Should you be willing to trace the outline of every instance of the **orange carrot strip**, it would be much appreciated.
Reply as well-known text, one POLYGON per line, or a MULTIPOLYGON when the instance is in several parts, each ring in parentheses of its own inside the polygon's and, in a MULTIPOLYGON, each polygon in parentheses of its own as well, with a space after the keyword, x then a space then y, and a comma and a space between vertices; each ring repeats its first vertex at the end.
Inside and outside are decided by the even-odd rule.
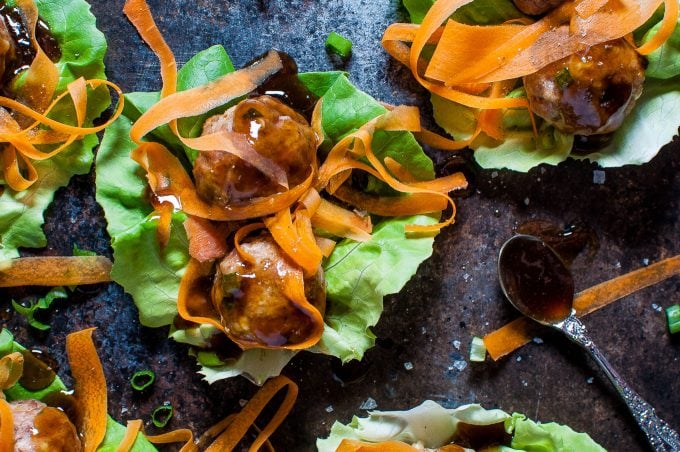
POLYGON ((170 238, 172 221, 172 217, 174 210, 173 204, 169 202, 162 202, 158 203, 155 203, 155 215, 158 219, 156 234, 157 240, 160 246, 160 249, 164 249, 169 242, 170 238))
POLYGON ((261 446, 286 417, 291 410, 297 397, 298 387, 293 381, 283 376, 278 376, 270 380, 258 391, 233 420, 222 434, 204 452, 219 452, 234 449, 263 410, 280 390, 287 388, 286 396, 275 415, 258 436, 248 451, 257 451, 261 446))
POLYGON ((184 227, 186 231, 189 242, 189 254, 195 259, 201 262, 218 259, 226 255, 228 251, 227 240, 226 241, 228 230, 224 224, 217 226, 204 219, 196 217, 189 216, 184 223, 184 227))
POLYGON ((169 150, 159 143, 151 142, 143 142, 131 153, 131 157, 141 165, 146 171, 151 189, 159 197, 169 196, 176 199, 181 209, 187 214, 216 221, 230 221, 257 218, 273 214, 291 205, 301 197, 310 188, 314 174, 312 170, 305 181, 289 190, 266 197, 252 199, 248 202, 224 207, 207 203, 197 193, 193 182, 181 163, 169 150))
POLYGON ((409 170, 400 163, 391 157, 387 156, 383 160, 384 165, 394 176, 403 182, 408 183, 412 183, 418 180, 413 176, 409 170))
MULTIPOLYGON (((273 216, 268 217, 263 220, 275 241, 287 255, 309 275, 317 274, 323 255, 313 239, 313 234, 311 228, 300 230, 294 223, 289 209, 282 209, 273 216), (311 232, 311 238, 307 236, 311 232)), ((299 211, 300 219, 303 214, 299 211)), ((303 221, 296 218, 296 222, 303 221)))
MULTIPOLYGON (((119 101, 118 106, 112 117, 106 123, 93 127, 81 127, 65 124, 50 118, 47 116, 52 109, 57 104, 64 98, 70 94, 67 90, 62 93, 55 98, 50 106, 44 113, 40 113, 17 101, 6 97, 0 97, 0 106, 13 111, 18 114, 31 118, 36 122, 27 128, 27 131, 42 124, 56 131, 68 134, 83 135, 87 135, 100 132, 110 125, 122 112, 124 105, 124 100, 122 91, 117 85, 107 80, 94 79, 90 80, 86 80, 86 84, 93 90, 102 86, 107 86, 119 95, 119 101)), ((0 134, 0 139, 5 140, 8 135, 4 134, 0 134)))
POLYGON ((388 441, 377 443, 368 443, 356 440, 348 439, 343 439, 342 441, 336 450, 336 452, 414 452, 420 450, 401 441, 388 441))
POLYGON ((318 208, 312 217, 311 220, 314 227, 332 234, 339 237, 349 238, 359 242, 369 241, 371 237, 370 233, 372 229, 370 217, 362 217, 341 207, 322 199, 318 208))
POLYGON ((422 188, 436 192, 443 193, 448 193, 452 191, 464 189, 468 187, 468 182, 464 174, 459 172, 450 175, 437 178, 430 181, 424 181, 414 182, 408 185, 417 188, 422 188))
POLYGON ((317 244, 322 252, 323 256, 327 258, 331 255, 336 245, 336 241, 328 238, 322 237, 316 237, 317 244))
POLYGON ((127 423, 125 434, 123 438, 116 449, 116 452, 129 452, 132 448, 143 425, 141 420, 137 419, 138 420, 129 420, 127 423))
POLYGON ((210 294, 205 294, 201 291, 197 292, 194 290, 199 282, 206 276, 211 275, 212 265, 209 263, 202 263, 192 258, 187 265, 185 272, 181 279, 178 293, 177 304, 178 315, 185 320, 199 324, 209 324, 224 332, 225 330, 220 320, 219 314, 213 308, 212 300, 204 298, 210 296, 210 294), (199 309, 203 312, 190 312, 191 308, 199 309))
MULTIPOLYGON (((680 254, 604 282, 578 293, 574 300, 574 306, 579 316, 584 316, 637 291, 662 281, 676 275, 680 275, 680 254)), ((486 335, 483 340, 492 359, 497 360, 531 341, 539 329, 536 323, 524 317, 521 317, 486 335)))
POLYGON ((104 372, 92 339, 92 334, 95 328, 91 328, 69 334, 66 339, 66 349, 71 369, 71 373, 75 382, 75 397, 79 406, 79 411, 82 415, 79 421, 78 430, 82 438, 85 452, 94 452, 102 442, 106 433, 107 417, 107 390, 104 372))
POLYGON ((192 431, 188 429, 179 429, 167 433, 153 436, 145 435, 147 440, 148 440, 154 444, 168 444, 178 442, 185 442, 185 445, 180 450, 180 452, 198 452, 198 447, 195 445, 192 431))
POLYGON ((103 256, 46 256, 44 257, 32 257, 18 258, 0 262, 0 287, 13 287, 30 285, 47 286, 69 286, 107 282, 111 281, 110 274, 112 264, 110 260, 103 256))
POLYGON ((72 100, 75 110, 77 120, 77 124, 79 127, 83 125, 85 121, 87 110, 87 85, 84 78, 81 77, 68 84, 67 89, 72 100))
MULTIPOLYGON (((429 193, 418 193, 402 196, 378 196, 369 194, 344 186, 338 188, 334 194, 336 198, 359 209, 376 215, 389 217, 396 216, 404 216, 421 214, 439 212, 446 208, 448 203, 445 199, 440 196, 429 193)), ((325 228, 317 225, 321 229, 325 228)))
POLYGON ((254 265, 256 262, 255 258, 249 253, 244 250, 240 245, 243 239, 249 234, 259 229, 262 229, 266 227, 263 223, 260 222, 256 223, 251 223, 244 226, 238 229, 234 235, 234 240, 235 248, 240 257, 244 260, 254 265))
POLYGON ((142 38, 157 56, 160 62, 161 68, 161 75, 163 82, 161 93, 162 98, 166 97, 176 91, 177 79, 176 61, 174 55, 158 29, 148 6, 145 0, 127 0, 123 8, 125 14, 138 31, 142 38))
POLYGON ((648 55, 656 50, 668 40, 674 31, 678 21, 679 9, 679 5, 677 0, 664 0, 665 10, 661 27, 653 37, 646 43, 637 49, 638 53, 644 55, 648 55))
MULTIPOLYGON (((313 305, 306 298, 304 282, 304 277, 302 271, 288 271, 279 283, 283 293, 298 309, 306 314, 313 324, 313 328, 306 339, 297 343, 290 343, 277 347, 266 347, 269 348, 278 348, 290 350, 300 350, 309 348, 317 344, 320 339, 324 329, 323 314, 313 305)), ((242 340, 238 342, 243 347, 242 340)))
POLYGON ((176 134, 184 144, 192 149, 200 151, 220 151, 227 152, 243 160, 261 172, 271 180, 277 183, 281 186, 287 189, 289 188, 286 172, 275 162, 259 153, 249 141, 245 134, 222 131, 205 135, 195 138, 186 138, 176 134))
POLYGON ((529 26, 513 25, 504 25, 477 27, 450 21, 433 55, 425 75, 429 78, 441 81, 446 84, 479 83, 513 79, 532 73, 551 63, 574 53, 585 46, 590 46, 626 36, 646 22, 663 1, 657 0, 642 2, 631 0, 622 0, 611 7, 598 10, 584 19, 573 12, 573 3, 568 2, 529 26), (494 47, 469 64, 469 52, 476 49, 482 41, 491 43, 494 47), (513 34, 509 31, 506 27, 519 30, 513 34), (504 41, 497 41, 501 36, 504 41))
POLYGON ((3 170, 5 180, 11 189, 17 191, 21 191, 25 190, 38 180, 38 174, 31 162, 24 159, 23 155, 16 153, 16 147, 9 146, 4 149, 3 156, 3 170), (27 177, 25 177, 22 171, 22 166, 25 170, 27 177))
POLYGON ((267 78, 281 69, 282 65, 280 58, 276 52, 270 51, 264 58, 250 66, 228 74, 210 83, 187 90, 171 94, 161 100, 146 111, 133 125, 130 132, 130 137, 139 144, 145 135, 159 126, 179 118, 196 116, 212 110, 252 91, 267 78))
POLYGON ((0 399, 0 452, 10 452, 14 451, 14 444, 15 440, 14 435, 14 422, 11 408, 8 402, 4 399, 0 399))
POLYGON ((18 352, 13 352, 0 359, 0 391, 3 391, 11 387, 16 384, 23 374, 23 369, 24 359, 22 354, 18 352))
POLYGON ((316 189, 312 188, 299 200, 299 204, 303 206, 309 212, 313 214, 318 207, 321 201, 321 197, 316 189))

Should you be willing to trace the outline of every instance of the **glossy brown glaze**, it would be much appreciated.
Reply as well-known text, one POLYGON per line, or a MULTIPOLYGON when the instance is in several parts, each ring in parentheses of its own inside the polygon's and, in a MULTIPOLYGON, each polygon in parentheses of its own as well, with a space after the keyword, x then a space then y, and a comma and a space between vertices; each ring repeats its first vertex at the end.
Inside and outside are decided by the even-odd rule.
MULTIPOLYGON (((246 261, 235 250, 220 263, 213 288, 213 299, 221 314, 222 322, 232 339, 241 344, 258 344, 264 346, 276 347, 300 343, 308 339, 316 327, 309 313, 300 308, 284 294, 283 283, 292 272, 302 272, 269 237, 260 237, 241 245, 243 250, 254 258, 253 262, 246 261)), ((305 286, 305 294, 309 302, 323 314, 325 307, 325 287, 323 279, 323 272, 320 268, 317 274, 304 280, 305 286)))
POLYGON ((307 88, 300 80, 298 76, 298 68, 296 63, 292 57, 286 53, 278 51, 278 53, 283 65, 282 69, 272 76, 256 89, 253 95, 267 95, 276 98, 304 116, 310 122, 312 113, 318 99, 318 97, 307 88))
POLYGON ((503 249, 499 261, 499 274, 503 288, 513 305, 524 314, 540 322, 549 324, 559 322, 571 314, 574 291, 574 285, 572 277, 557 254, 542 241, 534 237, 520 235, 507 242, 503 249))
POLYGON ((23 374, 19 381, 20 384, 25 388, 31 391, 37 391, 46 388, 53 382, 56 377, 56 374, 52 368, 43 361, 37 358, 35 354, 28 350, 21 350, 24 360, 23 374))
MULTIPOLYGON (((16 75, 29 67, 36 55, 36 50, 31 43, 30 34, 23 17, 20 8, 9 6, 3 1, 0 5, 0 49, 0 70, 3 88, 16 75)), ((56 40, 52 35, 47 25, 43 20, 39 20, 36 27, 36 38, 41 48, 52 61, 58 61, 61 56, 61 51, 56 40)))
MULTIPOLYGON (((261 96, 242 101, 222 114, 210 118, 204 123, 203 134, 214 133, 221 130, 244 135, 254 150, 280 167, 286 173, 290 187, 300 184, 308 175, 315 161, 316 147, 316 135, 303 116, 271 96, 261 96)), ((206 201, 223 206, 247 201, 253 198, 266 196, 282 191, 283 187, 240 158, 225 151, 201 152, 195 162, 193 172, 199 194, 206 201)))
POLYGON ((36 451, 46 451, 77 452, 83 450, 75 427, 64 412, 57 408, 49 407, 42 408, 42 411, 36 416, 34 421, 35 433, 32 439, 36 451))
POLYGON ((582 135, 603 134, 609 133, 617 129, 634 106, 641 93, 644 80, 644 61, 629 42, 624 39, 619 39, 590 47, 561 60, 552 63, 535 73, 524 77, 524 84, 532 111, 564 132, 582 135))

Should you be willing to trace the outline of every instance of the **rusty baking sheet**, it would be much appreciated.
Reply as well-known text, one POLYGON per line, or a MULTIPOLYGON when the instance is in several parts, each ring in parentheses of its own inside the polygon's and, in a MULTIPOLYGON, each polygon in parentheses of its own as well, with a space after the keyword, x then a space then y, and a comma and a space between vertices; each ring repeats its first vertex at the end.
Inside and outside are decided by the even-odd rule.
MULTIPOLYGON (((645 450, 645 441, 614 392, 583 353, 565 339, 543 329, 538 340, 499 362, 469 363, 467 359, 471 337, 489 332, 517 315, 502 298, 495 271, 498 248, 519 224, 541 219, 559 226, 578 224, 587 226, 599 244, 592 253, 579 253, 572 266, 578 290, 680 252, 680 142, 670 143, 650 164, 600 171, 592 164, 570 161, 555 167, 543 166, 524 174, 506 171, 469 169, 475 187, 460 201, 457 222, 437 236, 434 254, 400 294, 385 299, 385 312, 375 331, 379 341, 362 362, 342 366, 334 358, 301 352, 283 372, 300 384, 300 396, 294 410, 271 440, 278 450, 313 451, 315 438, 327 435, 334 420, 349 421, 354 414, 366 415, 360 408, 369 397, 383 410, 410 408, 428 397, 449 406, 475 402, 509 411, 519 411, 541 421, 557 421, 589 434, 610 450, 645 450)), ((343 69, 357 86, 384 102, 421 105, 428 125, 432 124, 427 92, 415 85, 408 71, 387 57, 378 42, 387 24, 407 18, 399 1, 342 0, 162 1, 148 1, 180 64, 211 44, 223 44, 238 67, 273 47, 291 53, 302 71, 343 69), (338 31, 354 41, 354 53, 346 65, 325 53, 324 41, 330 31, 338 31)), ((25 345, 51 351, 68 382, 68 369, 62 347, 66 333, 86 326, 98 326, 97 341, 109 384, 109 413, 120 421, 136 418, 148 420, 152 409, 167 400, 177 409, 169 428, 189 427, 199 434, 217 419, 240 408, 239 401, 250 397, 257 389, 241 377, 209 385, 203 382, 185 346, 166 340, 167 330, 140 327, 133 302, 117 284, 82 287, 53 313, 49 334, 29 330, 24 319, 12 312, 8 301, 42 292, 29 288, 0 291, 5 302, 3 321, 25 345), (159 378, 153 390, 143 397, 134 396, 127 379, 141 368, 152 368, 159 378)), ((585 321, 593 337, 621 374, 676 428, 680 427, 680 341, 668 335, 661 307, 680 302, 680 277, 643 290, 589 316, 585 321)), ((75 177, 67 188, 60 190, 45 217, 49 247, 36 253, 48 255, 70 254, 73 244, 112 256, 101 208, 94 202, 94 175, 75 177)), ((160 86, 157 61, 122 15, 123 1, 92 0, 93 10, 108 40, 107 75, 126 91, 157 90, 160 86)), ((445 167, 452 157, 443 153, 432 153, 439 168, 445 167)))

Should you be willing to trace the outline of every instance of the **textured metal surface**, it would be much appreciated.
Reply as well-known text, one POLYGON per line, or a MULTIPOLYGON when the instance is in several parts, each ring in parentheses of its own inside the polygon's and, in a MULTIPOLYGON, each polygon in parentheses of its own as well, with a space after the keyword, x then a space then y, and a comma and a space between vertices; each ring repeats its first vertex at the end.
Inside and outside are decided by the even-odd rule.
MULTIPOLYGON (((366 415, 360 407, 370 396, 380 409, 404 409, 430 398, 451 406, 473 402, 510 411, 519 411, 544 422, 553 420, 588 433, 610 450, 645 450, 645 442, 620 400, 580 350, 560 335, 543 329, 541 344, 532 343, 502 361, 460 365, 467 358, 471 336, 483 334, 518 316, 502 298, 495 271, 497 251, 519 223, 540 218, 559 225, 581 221, 594 231, 600 244, 593 256, 580 255, 572 265, 578 290, 680 252, 680 143, 674 142, 648 165, 605 170, 605 183, 594 183, 594 165, 571 161, 556 167, 542 167, 525 174, 502 171, 478 171, 472 195, 460 200, 457 223, 440 234, 433 257, 425 263, 401 294, 385 299, 385 313, 375 331, 379 340, 363 361, 342 367, 332 358, 301 352, 283 372, 300 383, 300 396, 293 412, 271 440, 279 450, 313 450, 316 436, 326 436, 335 418, 347 423, 353 414, 366 415)), ((406 16, 398 0, 304 0, 200 1, 150 0, 158 22, 181 63, 210 44, 223 44, 238 67, 273 46, 292 54, 303 71, 345 68, 356 85, 383 101, 422 105, 426 119, 430 114, 426 93, 412 82, 408 72, 387 58, 378 43, 385 26, 406 16), (326 36, 335 29, 354 41, 354 54, 346 67, 327 55, 322 46, 326 36)), ((118 285, 83 287, 52 315, 52 331, 45 335, 28 330, 24 320, 7 308, 3 320, 26 345, 49 350, 61 365, 60 374, 69 377, 62 345, 67 332, 86 326, 98 326, 97 341, 110 387, 109 412, 120 421, 140 417, 146 420, 155 406, 170 400, 177 412, 169 427, 189 427, 199 434, 215 420, 238 409, 240 400, 249 398, 257 389, 242 378, 208 385, 201 380, 186 347, 167 341, 165 329, 153 330, 139 326, 133 304, 118 285), (126 380, 140 368, 152 368, 159 377, 153 390, 143 397, 134 396, 126 380)), ((661 307, 680 302, 680 278, 674 278, 631 296, 585 318, 591 334, 615 367, 674 428, 680 428, 680 341, 668 335, 661 307)), ((93 175, 75 178, 68 188, 61 190, 46 216, 49 245, 42 254, 69 254, 73 245, 111 255, 101 210, 94 201, 93 175)), ((127 91, 157 89, 160 85, 157 62, 122 15, 122 1, 93 0, 93 11, 109 41, 108 76, 127 91)), ((29 288, 0 292, 7 307, 11 298, 17 299, 41 292, 29 288)), ((447 161, 446 154, 433 154, 440 166, 447 161)))

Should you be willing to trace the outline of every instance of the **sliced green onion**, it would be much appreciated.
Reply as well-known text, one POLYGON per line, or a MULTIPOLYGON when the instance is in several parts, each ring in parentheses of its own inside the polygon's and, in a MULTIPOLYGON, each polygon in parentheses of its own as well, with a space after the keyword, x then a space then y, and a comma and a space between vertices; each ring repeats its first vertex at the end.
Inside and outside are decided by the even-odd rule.
POLYGON ((156 377, 154 372, 150 370, 142 370, 134 373, 130 380, 132 388, 137 391, 144 391, 154 383, 156 377))
POLYGON ((352 43, 350 40, 335 32, 331 32, 326 41, 325 44, 326 47, 329 51, 338 55, 342 58, 347 58, 350 56, 352 49, 352 43))
POLYGON ((151 418, 152 422, 156 427, 160 428, 164 428, 168 423, 171 419, 173 415, 173 409, 172 405, 168 404, 164 404, 155 409, 152 414, 151 418))
POLYGON ((470 348, 470 353, 469 358, 471 362, 485 362, 487 350, 482 338, 478 337, 473 337, 470 348))
POLYGON ((680 332, 680 305, 676 304, 666 308, 665 311, 667 319, 667 325, 670 333, 673 334, 680 332))

